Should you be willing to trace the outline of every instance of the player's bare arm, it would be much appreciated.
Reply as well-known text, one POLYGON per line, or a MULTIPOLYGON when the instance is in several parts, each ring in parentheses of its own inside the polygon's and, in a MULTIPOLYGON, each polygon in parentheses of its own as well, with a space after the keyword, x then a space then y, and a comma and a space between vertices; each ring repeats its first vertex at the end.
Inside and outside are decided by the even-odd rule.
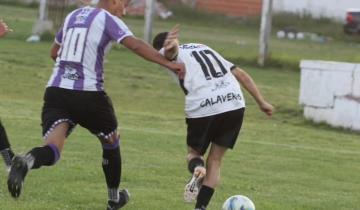
POLYGON ((164 56, 169 60, 174 60, 178 54, 179 42, 178 38, 178 34, 180 29, 180 25, 176 25, 169 31, 167 36, 164 42, 164 56))
POLYGON ((166 59, 157 51, 149 45, 140 39, 137 38, 132 36, 127 37, 122 40, 121 44, 122 44, 129 49, 133 51, 133 52, 147 60, 154 62, 163 66, 171 70, 177 74, 178 74, 180 78, 184 78, 183 77, 185 73, 185 68, 184 64, 174 63, 166 59))
POLYGON ((255 83, 249 74, 243 70, 237 67, 231 71, 233 74, 243 87, 250 93, 257 103, 262 111, 269 116, 272 116, 273 110, 274 112, 274 107, 268 102, 265 100, 255 83))
POLYGON ((1 19, 0 20, 0 38, 5 36, 8 32, 12 32, 13 30, 9 28, 7 24, 1 19))
POLYGON ((55 42, 54 42, 51 49, 50 56, 54 61, 56 60, 58 53, 59 48, 60 50, 60 45, 59 45, 55 42))

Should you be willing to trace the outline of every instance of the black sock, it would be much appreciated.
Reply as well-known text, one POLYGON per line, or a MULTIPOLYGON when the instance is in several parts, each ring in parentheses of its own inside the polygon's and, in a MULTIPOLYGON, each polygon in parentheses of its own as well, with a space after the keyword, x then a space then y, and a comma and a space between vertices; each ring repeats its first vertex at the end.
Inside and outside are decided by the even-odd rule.
POLYGON ((196 206, 195 207, 196 209, 205 210, 209 203, 211 198, 214 193, 214 189, 205 185, 204 184, 201 188, 197 198, 196 206))
POLYGON ((3 126, 0 120, 0 151, 6 149, 10 148, 10 143, 9 143, 5 128, 3 126))
POLYGON ((53 165, 57 162, 60 157, 60 155, 59 151, 55 145, 51 144, 42 147, 38 147, 34 148, 28 153, 27 158, 29 168, 34 169, 40 168, 42 166, 49 166, 53 165))
POLYGON ((105 176, 108 189, 108 194, 109 200, 118 200, 119 196, 118 191, 119 186, 121 177, 121 158, 119 146, 114 149, 103 149, 103 160, 102 164, 103 170, 105 176))
POLYGON ((189 161, 188 166, 188 170, 191 172, 189 173, 193 173, 196 167, 199 166, 204 166, 204 161, 199 157, 194 157, 196 158, 193 158, 189 161))
POLYGON ((14 155, 13 151, 11 150, 9 141, 7 136, 6 131, 1 122, 0 120, 0 152, 3 158, 6 165, 6 166, 10 167, 11 165, 12 159, 14 155))
POLYGON ((14 154, 10 148, 6 148, 8 149, 4 149, 0 151, 0 153, 2 156, 7 167, 10 167, 12 162, 12 158, 14 157, 14 154))

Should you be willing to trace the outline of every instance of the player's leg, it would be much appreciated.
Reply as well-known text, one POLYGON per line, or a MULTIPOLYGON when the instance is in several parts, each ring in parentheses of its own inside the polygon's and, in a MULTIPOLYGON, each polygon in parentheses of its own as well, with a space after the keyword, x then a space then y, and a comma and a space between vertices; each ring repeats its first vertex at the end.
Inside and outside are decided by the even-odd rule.
POLYGON ((49 134, 45 140, 45 145, 40 147, 36 147, 31 150, 24 156, 16 156, 14 157, 10 172, 8 178, 8 183, 7 181, 9 191, 14 198, 20 197, 20 195, 24 180, 29 170, 33 169, 37 169, 43 166, 50 166, 55 164, 59 160, 62 149, 69 129, 69 125, 67 122, 63 122, 54 127, 53 131, 49 134))
POLYGON ((206 174, 206 170, 204 162, 203 154, 189 146, 188 147, 188 152, 187 157, 188 169, 191 174, 193 174, 193 177, 196 177, 200 182, 202 179, 206 174))
POLYGON ((63 149, 65 141, 68 135, 68 132, 71 126, 68 122, 62 122, 55 126, 51 133, 49 133, 45 140, 45 145, 41 147, 36 147, 29 151, 27 155, 25 156, 29 158, 29 160, 33 159, 33 162, 31 161, 28 162, 29 169, 36 169, 41 167, 42 166, 50 166, 56 163, 60 158, 61 153, 63 149))
POLYGON ((196 209, 201 210, 205 210, 210 201, 215 189, 219 182, 220 176, 220 169, 222 160, 225 153, 228 149, 232 149, 235 144, 240 130, 242 125, 243 117, 244 113, 244 109, 240 109, 231 111, 216 115, 213 122, 212 127, 213 133, 211 141, 212 142, 210 150, 207 158, 206 165, 207 173, 204 179, 203 184, 198 195, 196 205, 196 209))
POLYGON ((201 210, 205 210, 210 201, 213 194, 217 185, 218 185, 220 178, 220 172, 221 162, 224 155, 227 149, 226 147, 219 146, 215 144, 212 144, 210 150, 206 163, 206 167, 207 173, 203 181, 202 186, 198 195, 196 204, 195 208, 201 210))
POLYGON ((74 118, 71 114, 69 110, 73 109, 73 104, 69 104, 69 102, 74 100, 71 96, 71 91, 59 88, 53 88, 51 87, 46 89, 44 97, 44 106, 43 104, 41 119, 42 117, 42 131, 44 142, 44 146, 34 148, 28 152, 26 156, 27 160, 27 164, 29 169, 36 169, 42 166, 50 166, 55 164, 60 158, 61 153, 63 149, 66 138, 68 137, 76 125, 74 118))
POLYGON ((201 186, 202 179, 206 174, 206 170, 204 166, 204 162, 203 155, 209 145, 211 136, 211 131, 210 127, 211 125, 212 117, 204 117, 202 118, 198 118, 186 119, 187 127, 187 138, 188 152, 187 157, 188 169, 192 176, 187 184, 186 184, 184 192, 184 198, 185 202, 191 202, 195 201, 201 186))
POLYGON ((0 153, 3 158, 4 161, 8 171, 10 170, 11 162, 14 155, 14 154, 12 150, 7 136, 6 131, 0 120, 0 153))
POLYGON ((120 138, 116 131, 106 139, 99 137, 101 141, 103 150, 102 158, 103 156, 102 166, 105 177, 108 190, 108 204, 107 209, 109 210, 118 209, 124 206, 128 202, 130 197, 129 193, 126 189, 122 190, 119 189, 121 178, 122 166, 120 149, 119 144, 120 138))
POLYGON ((83 98, 83 102, 89 100, 92 102, 87 104, 87 108, 90 113, 80 113, 78 117, 80 125, 88 129, 92 133, 98 137, 102 145, 102 158, 103 156, 102 166, 108 191, 108 205, 107 209, 111 210, 120 208, 126 204, 129 200, 129 194, 127 190, 120 190, 119 188, 121 180, 121 168, 122 166, 120 148, 120 138, 117 132, 117 120, 112 103, 110 99, 105 92, 98 92, 93 94, 89 94, 83 98))
POLYGON ((206 170, 203 157, 201 153, 189 146, 188 147, 188 153, 187 157, 188 169, 192 176, 189 181, 185 186, 184 195, 184 201, 187 202, 193 202, 195 201, 199 191, 203 179, 206 174, 206 170))
POLYGON ((32 148, 25 156, 15 156, 11 168, 8 178, 8 189, 12 196, 16 198, 20 195, 25 177, 30 169, 36 169, 45 166, 50 166, 55 164, 59 160, 61 152, 63 148, 65 140, 75 125, 67 111, 67 105, 66 101, 68 97, 62 89, 56 88, 47 88, 44 97, 44 103, 42 111, 42 117, 43 137, 45 142, 44 146, 32 148))
POLYGON ((196 150, 189 146, 188 147, 188 152, 187 157, 188 169, 190 173, 193 173, 197 167, 203 167, 204 169, 204 159, 202 155, 196 150))

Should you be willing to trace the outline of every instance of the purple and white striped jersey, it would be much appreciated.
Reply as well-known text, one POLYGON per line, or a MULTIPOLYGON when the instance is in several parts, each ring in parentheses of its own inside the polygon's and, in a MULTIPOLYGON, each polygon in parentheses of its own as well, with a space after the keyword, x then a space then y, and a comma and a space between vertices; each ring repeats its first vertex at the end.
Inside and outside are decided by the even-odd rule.
POLYGON ((126 36, 134 36, 124 22, 117 17, 112 15, 105 10, 98 8, 88 7, 84 7, 73 11, 66 17, 62 28, 57 34, 54 41, 61 46, 58 52, 58 56, 51 76, 47 85, 49 87, 57 87, 74 90, 97 91, 104 90, 103 81, 104 83, 104 73, 103 64, 105 55, 110 49, 113 42, 120 43, 126 36))

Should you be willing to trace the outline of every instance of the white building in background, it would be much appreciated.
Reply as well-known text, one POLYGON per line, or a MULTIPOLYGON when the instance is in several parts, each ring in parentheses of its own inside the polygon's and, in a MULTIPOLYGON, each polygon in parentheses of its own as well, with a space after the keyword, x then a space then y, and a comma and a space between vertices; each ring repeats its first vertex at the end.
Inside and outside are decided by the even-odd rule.
POLYGON ((340 21, 344 21, 346 16, 346 10, 355 8, 360 9, 360 0, 274 0, 273 5, 275 12, 291 12, 301 14, 310 14, 314 17, 326 17, 335 19, 340 21))
POLYGON ((324 122, 333 126, 347 128, 356 131, 360 131, 360 63, 354 63, 332 62, 325 61, 303 60, 300 65, 301 69, 300 95, 299 100, 300 104, 304 106, 304 114, 305 118, 310 119, 316 122, 324 122))

